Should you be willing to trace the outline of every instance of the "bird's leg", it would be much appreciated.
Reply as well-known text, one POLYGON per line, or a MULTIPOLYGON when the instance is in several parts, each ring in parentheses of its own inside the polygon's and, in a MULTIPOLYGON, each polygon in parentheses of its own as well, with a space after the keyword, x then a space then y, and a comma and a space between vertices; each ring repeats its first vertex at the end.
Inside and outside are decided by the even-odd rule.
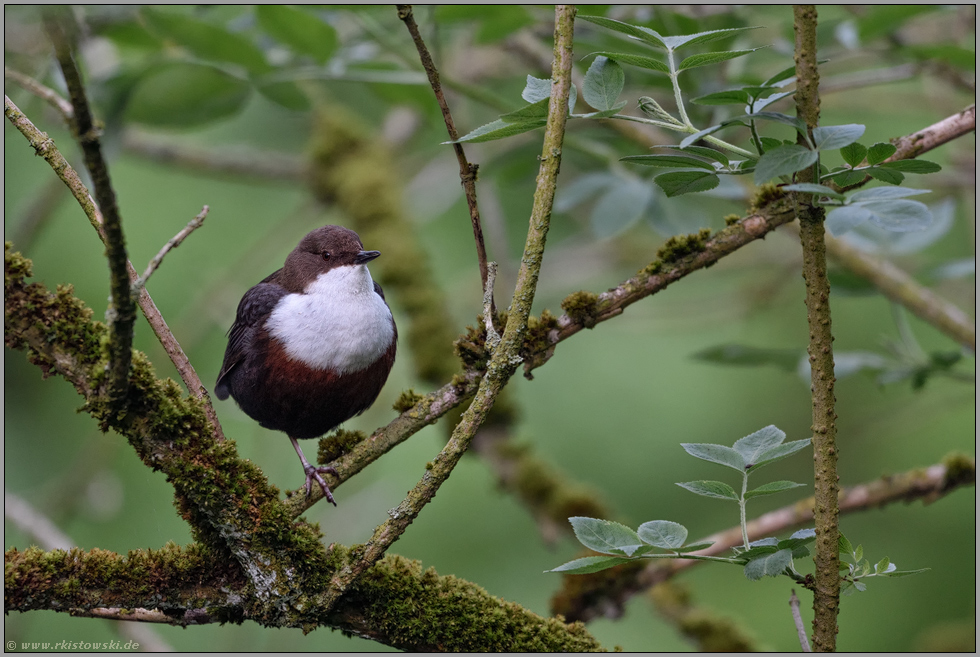
POLYGON ((306 459, 300 446, 297 440, 291 436, 289 437, 302 463, 306 477, 304 488, 305 488, 307 498, 310 496, 312 487, 311 480, 315 479, 321 488, 327 500, 335 506, 338 506, 329 488, 319 473, 330 473, 339 476, 336 470, 329 466, 314 467, 306 459))

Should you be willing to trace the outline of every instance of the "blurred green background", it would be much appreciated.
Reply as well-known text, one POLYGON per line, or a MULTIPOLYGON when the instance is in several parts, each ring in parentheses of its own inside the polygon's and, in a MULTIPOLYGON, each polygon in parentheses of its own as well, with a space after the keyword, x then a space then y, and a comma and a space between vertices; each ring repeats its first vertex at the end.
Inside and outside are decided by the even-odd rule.
MULTIPOLYGON (((660 518, 684 523, 696 538, 737 524, 737 507, 691 495, 674 482, 727 477, 726 472, 685 455, 679 442, 731 442, 771 423, 795 440, 809 436, 809 384, 796 373, 772 367, 734 367, 693 357, 720 344, 803 350, 807 338, 798 239, 780 231, 558 346, 555 357, 529 381, 517 377, 509 384, 520 413, 514 434, 575 481, 591 484, 626 525, 660 518)), ((342 212, 316 204, 302 180, 278 180, 163 162, 123 139, 137 131, 164 143, 261 162, 273 151, 301 160, 308 154, 314 116, 251 90, 228 114, 188 127, 176 116, 136 116, 128 103, 160 61, 200 61, 201 53, 163 28, 171 24, 143 9, 79 9, 89 29, 83 60, 102 117, 131 260, 138 270, 207 203, 211 209, 204 226, 167 257, 147 288, 206 385, 212 385, 223 356, 226 332, 242 293, 276 268, 307 230, 346 220, 342 212)), ((366 136, 387 142, 412 228, 443 290, 458 333, 480 313, 480 281, 456 165, 429 88, 420 83, 411 43, 393 8, 306 8, 309 18, 330 26, 339 46, 326 57, 274 38, 248 7, 160 8, 165 15, 190 18, 251 40, 283 76, 316 69, 298 88, 317 105, 348 107, 365 121, 366 136), (387 82, 363 82, 369 71, 385 71, 387 82)), ((191 541, 162 475, 147 470, 120 436, 102 434, 63 379, 44 380, 22 353, 5 351, 4 489, 29 501, 84 549, 131 550, 191 541)), ((865 145, 914 132, 960 110, 973 101, 973 6, 952 7, 820 7, 824 124, 866 123, 865 145), (874 86, 859 74, 886 69, 905 78, 874 86)), ((974 638, 976 490, 968 487, 928 506, 915 502, 842 517, 842 529, 874 562, 886 555, 902 569, 931 568, 913 579, 870 581, 867 592, 842 599, 838 647, 848 651, 938 649, 935 636, 974 638)), ((560 299, 580 288, 599 292, 616 285, 651 260, 660 244, 671 234, 722 228, 725 213, 744 214, 750 180, 670 201, 654 191, 652 205, 629 222, 592 213, 592 201, 560 203, 584 174, 603 172, 650 181, 650 171, 614 163, 618 157, 646 151, 604 124, 570 122, 559 195, 534 312, 559 310, 560 299)), ((569 536, 547 545, 519 500, 501 492, 489 467, 469 456, 392 550, 546 615, 561 577, 543 572, 579 555, 569 536)), ((841 379, 837 387, 842 486, 935 463, 952 450, 975 454, 974 355, 964 352, 952 376, 935 375, 915 390, 908 378, 883 386, 870 371, 841 379)), ((550 49, 551 10, 518 7, 417 8, 417 18, 445 76, 457 126, 463 134, 518 106, 526 74, 547 77, 528 44, 550 49), (459 89, 476 86, 489 100, 459 89)), ((101 318, 107 305, 107 269, 96 234, 47 165, 8 122, 4 130, 4 236, 34 261, 35 277, 50 287, 69 282, 101 318)), ((946 226, 907 248, 881 246, 886 256, 972 314, 975 293, 972 268, 951 279, 936 274, 943 265, 975 259, 975 140, 973 134, 928 154, 944 171, 905 183, 935 190, 922 198, 946 226)), ((665 35, 761 24, 725 47, 773 46, 722 66, 693 70, 681 83, 692 97, 770 75, 792 63, 792 11, 786 6, 727 9, 590 7, 586 10, 653 27, 665 35)), ((534 132, 504 141, 467 146, 469 159, 480 164, 479 195, 490 257, 501 263, 496 302, 506 306, 521 253, 542 135, 534 132)), ((442 422, 421 432, 338 490, 338 509, 319 504, 305 515, 321 525, 326 542, 361 543, 420 477, 447 435, 442 422)), ((799 649, 787 609, 788 579, 748 582, 738 569, 708 564, 683 573, 697 603, 733 620, 771 651, 799 649)), ((376 650, 384 646, 326 631, 273 630, 247 625, 152 629, 175 650, 282 651, 376 650)), ((836 350, 881 352, 901 337, 888 300, 841 284, 832 298, 836 350)), ((284 435, 262 429, 229 401, 215 404, 227 436, 282 489, 298 487, 296 459, 284 435)), ((621 618, 592 621, 588 628, 607 646, 633 651, 689 650, 692 646, 639 595, 621 618)), ((116 624, 47 612, 5 615, 5 638, 18 641, 106 641, 120 638, 116 624)), ((6 64, 59 88, 35 8, 5 6, 6 64)), ((393 419, 392 403, 404 389, 431 390, 416 378, 405 345, 378 403, 344 426, 371 431, 393 419)), ((62 122, 47 106, 8 81, 6 92, 74 164, 81 160, 62 122)), ((808 482, 803 491, 752 500, 751 517, 812 493, 810 459, 798 455, 758 474, 757 485, 777 478, 808 482)), ((671 109, 671 94, 661 75, 629 68, 623 99, 652 95, 671 109)), ((577 69, 586 53, 624 46, 610 34, 580 21, 576 36, 577 69)), ((934 328, 912 317, 907 325, 925 353, 962 351, 934 328)), ((178 377, 142 318, 134 345, 148 354, 161 376, 178 377)), ((27 548, 33 540, 7 521, 4 547, 27 548)), ((719 108, 688 106, 699 127, 719 119, 719 108)), ((400 326, 406 326, 398 295, 388 295, 400 326)), ((808 623, 810 595, 800 591, 808 623)))

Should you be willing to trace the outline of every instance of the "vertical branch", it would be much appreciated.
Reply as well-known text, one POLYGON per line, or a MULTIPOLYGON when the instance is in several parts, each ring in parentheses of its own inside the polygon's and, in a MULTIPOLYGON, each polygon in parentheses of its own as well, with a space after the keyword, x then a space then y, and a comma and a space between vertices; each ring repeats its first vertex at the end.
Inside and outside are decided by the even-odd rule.
MULTIPOLYGON (((398 16, 405 24, 412 37, 419 54, 421 61, 442 113, 459 165, 461 182, 468 205, 476 247, 484 294, 488 293, 488 274, 487 259, 481 222, 477 201, 475 183, 477 176, 478 165, 469 163, 465 155, 462 145, 456 142, 459 136, 443 92, 438 71, 422 38, 414 18, 411 5, 397 5, 398 16)), ((491 310, 493 306, 491 298, 491 310)))
POLYGON ((79 70, 75 62, 72 45, 74 25, 69 8, 45 8, 43 15, 45 28, 52 43, 69 92, 73 109, 72 128, 82 149, 86 166, 92 179, 95 199, 103 216, 103 227, 106 238, 106 251, 110 272, 111 305, 110 310, 110 375, 109 396, 114 409, 119 410, 124 402, 128 388, 133 330, 136 315, 128 271, 128 260, 119 211, 106 164, 101 152, 99 130, 94 123, 79 70))
MULTIPOLYGON (((811 367, 811 382, 814 460, 814 517, 816 529, 814 611, 814 649, 818 652, 835 651, 840 590, 838 543, 838 487, 834 384, 835 380, 829 298, 830 288, 827 276, 823 210, 810 204, 801 196, 795 199, 800 208, 799 215, 809 332, 808 354, 811 367)), ((817 12, 814 5, 795 5, 794 10, 795 56, 797 76, 796 108, 798 116, 805 121, 810 131, 817 126, 819 118, 819 101, 816 47, 817 12)), ((798 173, 800 182, 816 182, 813 168, 798 173)))
POLYGON ((498 395, 521 362, 520 352, 536 287, 552 210, 568 111, 567 105, 571 80, 574 7, 559 5, 556 9, 555 44, 555 59, 552 76, 553 84, 540 167, 523 260, 502 340, 494 350, 472 402, 463 414, 444 449, 429 463, 422 478, 397 507, 389 511, 389 519, 377 527, 370 540, 357 552, 355 560, 338 569, 322 599, 324 608, 331 608, 362 572, 377 562, 431 500, 459 462, 492 407, 498 395))

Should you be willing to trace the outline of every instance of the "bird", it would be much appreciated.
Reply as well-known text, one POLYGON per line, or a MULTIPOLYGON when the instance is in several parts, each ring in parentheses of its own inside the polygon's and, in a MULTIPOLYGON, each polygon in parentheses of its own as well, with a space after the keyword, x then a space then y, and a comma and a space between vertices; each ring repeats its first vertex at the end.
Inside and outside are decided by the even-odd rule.
POLYGON ((356 232, 341 226, 327 225, 309 232, 289 254, 283 266, 244 293, 228 333, 228 343, 214 391, 220 401, 232 397, 243 411, 265 428, 286 433, 299 457, 306 477, 304 487, 308 499, 315 480, 329 502, 337 504, 321 473, 338 474, 331 466, 315 467, 308 462, 297 440, 316 438, 369 408, 377 398, 396 360, 397 328, 381 287, 372 277, 366 265, 380 255, 379 251, 365 250, 356 232))

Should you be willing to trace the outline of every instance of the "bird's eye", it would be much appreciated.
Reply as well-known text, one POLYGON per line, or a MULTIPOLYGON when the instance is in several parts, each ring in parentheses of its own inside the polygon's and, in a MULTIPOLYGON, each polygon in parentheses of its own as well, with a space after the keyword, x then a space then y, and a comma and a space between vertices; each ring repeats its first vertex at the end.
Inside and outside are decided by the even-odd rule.
POLYGON ((320 255, 324 261, 328 261, 330 259, 331 255, 328 251, 322 251, 320 255))

